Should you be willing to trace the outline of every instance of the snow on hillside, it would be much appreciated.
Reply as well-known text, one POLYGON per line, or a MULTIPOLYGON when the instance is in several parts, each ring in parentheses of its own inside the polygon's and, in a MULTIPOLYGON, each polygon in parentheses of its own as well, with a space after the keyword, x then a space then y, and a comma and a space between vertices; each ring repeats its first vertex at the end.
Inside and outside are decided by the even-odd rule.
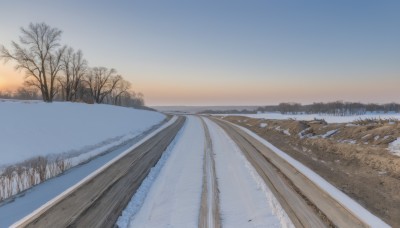
POLYGON ((91 105, 78 103, 56 102, 52 103, 34 102, 28 102, 4 101, 0 102, 0 124, 1 128, 0 135, 0 166, 20 162, 35 156, 73 152, 78 153, 88 147, 103 144, 106 142, 111 142, 127 136, 133 137, 159 123, 166 117, 162 114, 155 112, 120 107, 108 105, 91 105))
MULTIPOLYGON (((391 114, 368 114, 362 115, 342 116, 338 116, 318 114, 291 114, 271 113, 262 113, 258 114, 231 114, 234 115, 245 116, 253 118, 266 119, 284 120, 287 119, 306 120, 323 119, 329 123, 343 123, 352 122, 356 120, 370 118, 374 118, 389 119, 393 118, 396 119, 400 119, 400 115, 399 113, 391 114)), ((225 117, 225 114, 221 115, 225 117)))

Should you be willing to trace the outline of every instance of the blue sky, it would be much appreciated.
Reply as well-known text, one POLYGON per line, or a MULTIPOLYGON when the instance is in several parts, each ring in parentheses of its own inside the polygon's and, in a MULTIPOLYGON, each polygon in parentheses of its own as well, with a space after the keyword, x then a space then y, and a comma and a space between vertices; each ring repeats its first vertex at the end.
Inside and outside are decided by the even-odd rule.
MULTIPOLYGON (((400 1, 339 0, 335 1, 285 1, 133 1, 40 1, 8 1, 2 3, 0 11, 0 44, 9 45, 10 41, 18 38, 19 28, 33 22, 45 22, 64 31, 63 43, 82 49, 91 66, 113 67, 132 82, 135 90, 144 92, 148 105, 197 105, 274 104, 284 101, 304 102, 342 100, 370 102, 400 102, 398 88, 400 77, 400 1)), ((9 74, 11 65, 0 65, 0 82, 10 80, 9 74)), ((23 78, 14 74, 13 78, 23 78)))

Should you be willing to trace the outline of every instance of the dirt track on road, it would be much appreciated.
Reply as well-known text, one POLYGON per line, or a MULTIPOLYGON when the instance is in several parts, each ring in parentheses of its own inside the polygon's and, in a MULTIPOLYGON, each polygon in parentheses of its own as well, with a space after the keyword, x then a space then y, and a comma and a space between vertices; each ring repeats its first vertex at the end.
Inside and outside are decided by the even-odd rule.
POLYGON ((201 205, 199 219, 199 228, 221 228, 221 221, 219 208, 219 204, 218 187, 215 168, 214 154, 212 146, 212 141, 210 135, 209 130, 202 117, 201 120, 204 129, 205 135, 205 147, 203 165, 203 186, 201 200, 201 205))

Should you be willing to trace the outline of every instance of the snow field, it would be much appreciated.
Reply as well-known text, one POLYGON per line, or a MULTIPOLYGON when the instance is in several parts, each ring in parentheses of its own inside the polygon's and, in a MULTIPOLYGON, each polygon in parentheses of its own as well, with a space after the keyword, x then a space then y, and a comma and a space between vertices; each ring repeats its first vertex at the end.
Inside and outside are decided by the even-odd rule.
POLYGON ((91 105, 79 103, 57 102, 53 103, 0 100, 0 124, 2 131, 0 131, 0 152, 1 156, 0 165, 0 201, 62 173, 72 167, 88 161, 94 157, 110 151, 119 146, 128 142, 159 123, 166 117, 160 113, 107 105, 91 105))
POLYGON ((1 154, 0 167, 9 164, 14 164, 38 156, 47 156, 57 154, 69 153, 79 155, 82 150, 86 151, 98 146, 103 142, 111 139, 118 140, 129 134, 135 136, 155 125, 161 122, 165 117, 163 114, 154 112, 114 106, 97 104, 91 105, 79 103, 59 102, 50 103, 38 102, 1 101, 0 104, 0 136, 1 154))
POLYGON ((213 148, 215 156, 216 171, 219 189, 221 217, 223 227, 239 227, 243 228, 250 227, 293 227, 292 223, 276 199, 234 142, 226 134, 219 126, 207 119, 206 120, 213 143, 213 148))
MULTIPOLYGON (((187 122, 179 138, 172 148, 168 158, 159 173, 158 177, 149 177, 154 178, 154 182, 148 192, 140 209, 133 209, 128 227, 166 227, 183 228, 198 227, 198 219, 201 201, 203 165, 204 142, 205 138, 203 129, 200 120, 196 117, 188 116, 187 122)), ((131 205, 135 205, 135 198, 142 198, 135 194, 131 205)), ((124 215, 125 219, 129 213, 129 208, 124 215)), ((120 224, 126 225, 126 222, 120 224)), ((145 194, 138 192, 140 195, 145 194)))

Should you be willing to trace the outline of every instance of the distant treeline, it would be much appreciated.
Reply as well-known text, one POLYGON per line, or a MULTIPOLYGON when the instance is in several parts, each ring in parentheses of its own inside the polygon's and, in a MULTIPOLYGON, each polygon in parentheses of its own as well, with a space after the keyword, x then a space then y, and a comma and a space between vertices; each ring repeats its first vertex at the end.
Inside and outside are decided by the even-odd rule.
POLYGON ((337 101, 335 102, 321 103, 316 103, 305 105, 298 103, 281 103, 277 106, 268 106, 260 107, 256 110, 259 112, 279 112, 283 114, 295 114, 299 113, 314 114, 324 114, 341 116, 352 115, 360 115, 364 114, 368 112, 385 113, 393 112, 400 113, 400 104, 395 103, 381 104, 375 104, 373 103, 365 104, 357 102, 349 102, 337 101))
POLYGON ((239 110, 206 110, 199 113, 204 114, 251 114, 267 112, 279 112, 283 114, 323 114, 341 116, 356 115, 360 115, 368 113, 400 113, 400 104, 395 103, 381 104, 375 104, 373 103, 365 104, 357 102, 349 102, 338 101, 334 102, 322 103, 322 102, 304 105, 297 103, 290 102, 282 103, 278 105, 272 105, 259 107, 252 110, 245 109, 239 110))
POLYGON ((1 92, 0 98, 29 99, 41 99, 45 102, 51 102, 54 100, 71 101, 91 103, 103 103, 129 107, 134 106, 144 106, 144 101, 142 93, 136 93, 131 90, 131 84, 120 75, 112 68, 100 67, 90 67, 81 50, 76 50, 60 43, 62 31, 57 28, 54 28, 44 23, 39 23, 35 24, 31 23, 27 28, 21 28, 21 35, 18 42, 12 42, 11 51, 4 46, 0 46, 0 58, 6 62, 11 61, 15 63, 15 69, 22 70, 26 73, 26 79, 24 83, 24 87, 14 92, 1 92))

